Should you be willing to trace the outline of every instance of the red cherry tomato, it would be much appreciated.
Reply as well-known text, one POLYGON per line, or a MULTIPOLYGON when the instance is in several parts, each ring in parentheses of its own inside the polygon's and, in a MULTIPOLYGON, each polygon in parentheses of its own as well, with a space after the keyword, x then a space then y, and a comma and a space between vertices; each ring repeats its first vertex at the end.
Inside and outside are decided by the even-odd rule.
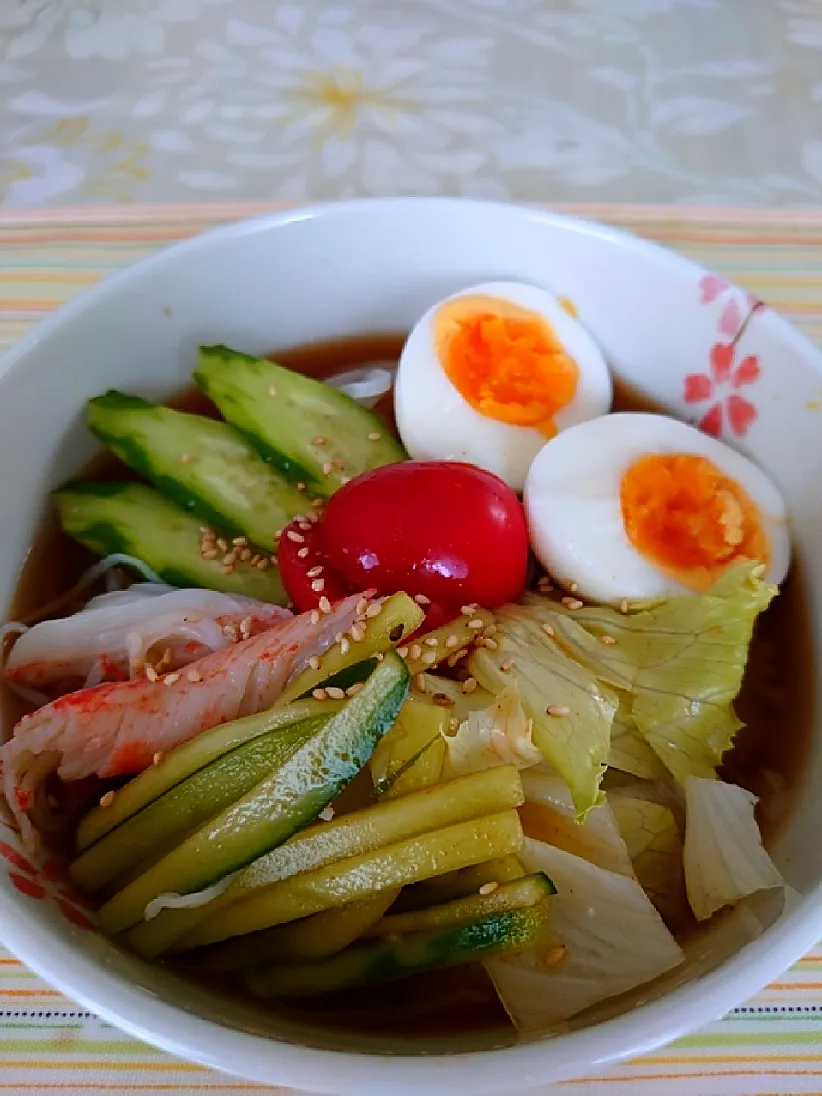
POLYGON ((525 587, 528 558, 528 535, 523 509, 514 492, 495 475, 471 465, 453 462, 407 461, 364 473, 341 488, 329 501, 320 520, 309 528, 295 530, 305 541, 282 537, 279 557, 283 581, 297 609, 311 608, 324 593, 331 600, 369 587, 384 595, 400 590, 428 599, 426 627, 433 627, 458 615, 463 604, 475 602, 490 609, 518 598, 525 587), (319 577, 324 581, 321 589, 312 588, 319 577), (300 548, 310 548, 300 557, 300 548))

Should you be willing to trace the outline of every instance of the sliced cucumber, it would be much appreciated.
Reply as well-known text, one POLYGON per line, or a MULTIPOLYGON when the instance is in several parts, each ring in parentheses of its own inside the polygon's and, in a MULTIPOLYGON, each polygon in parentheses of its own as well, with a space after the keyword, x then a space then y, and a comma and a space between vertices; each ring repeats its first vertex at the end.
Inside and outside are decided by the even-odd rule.
POLYGON ((342 707, 342 702, 305 700, 239 719, 203 732, 172 750, 159 763, 146 769, 117 791, 114 801, 105 807, 97 806, 81 820, 77 833, 76 844, 78 852, 83 851, 184 780, 214 761, 257 737, 315 717, 336 712, 342 707))
POLYGON ((140 483, 110 482, 75 482, 53 494, 64 532, 101 556, 117 553, 131 554, 144 561, 168 583, 181 587, 198 586, 230 593, 246 595, 269 603, 286 604, 287 598, 276 567, 261 570, 249 563, 238 562, 228 574, 219 559, 207 560, 201 554, 201 536, 199 519, 175 505, 154 489, 140 483))
POLYGON ((143 955, 156 956, 208 918, 219 917, 225 909, 281 881, 381 849, 430 830, 519 806, 523 800, 521 780, 514 766, 502 766, 469 775, 394 799, 387 798, 375 805, 305 829, 277 848, 259 858, 239 872, 225 891, 206 905, 184 909, 167 909, 151 920, 137 926, 130 935, 132 946, 143 955))
POLYGON ((404 450, 378 417, 341 391, 263 359, 256 358, 219 346, 201 347, 195 381, 218 407, 225 419, 246 434, 262 456, 292 480, 308 482, 321 495, 329 497, 347 479, 368 470, 407 459, 404 450))
MULTIPOLYGON (((528 907, 546 899, 557 891, 550 879, 541 872, 505 883, 500 883, 489 893, 476 892, 469 896, 456 899, 444 904, 406 913, 389 914, 366 930, 363 935, 374 937, 384 937, 394 934, 431 930, 469 923, 488 914, 528 907)), ((491 883, 484 886, 490 890, 491 883)))
POLYGON ((441 707, 409 698, 403 706, 392 729, 380 742, 372 755, 370 766, 376 794, 395 798, 422 787, 433 785, 440 779, 446 748, 444 735, 449 713, 441 707))
POLYGON ((242 797, 314 735, 333 717, 329 713, 289 727, 287 734, 279 729, 258 737, 219 758, 178 784, 82 853, 71 865, 70 874, 75 883, 84 890, 96 891, 138 865, 149 864, 165 850, 173 848, 176 838, 181 839, 242 797))
POLYGON ((203 955, 202 964, 209 971, 224 973, 256 968, 265 963, 316 960, 335 954, 361 937, 380 920, 393 901, 395 892, 389 889, 374 897, 327 910, 301 920, 225 941, 214 946, 203 955))
POLYGON ((352 857, 265 887, 211 915, 174 945, 173 950, 186 950, 302 918, 329 908, 377 895, 387 889, 399 887, 494 857, 520 851, 523 839, 517 811, 511 810, 450 826, 381 848, 363 855, 352 857))
POLYGON ((381 611, 375 616, 366 618, 363 624, 363 636, 360 641, 352 641, 345 653, 341 644, 336 644, 322 656, 320 667, 316 670, 308 667, 292 681, 281 697, 282 704, 311 693, 314 688, 325 684, 344 680, 337 677, 342 672, 371 659, 376 655, 389 651, 419 627, 424 618, 424 612, 406 593, 398 593, 385 599, 381 604, 381 611))
POLYGON ((522 878, 526 873, 518 858, 513 855, 497 858, 456 871, 441 875, 404 890, 397 904, 397 912, 413 911, 476 894, 481 887, 489 883, 503 883, 522 878))
POLYGON ((328 959, 318 962, 287 966, 274 965, 247 974, 245 985, 255 994, 262 997, 303 997, 324 993, 358 984, 393 981, 418 973, 465 963, 485 961, 493 957, 537 947, 548 934, 550 922, 546 903, 540 903, 528 908, 491 913, 468 924, 425 932, 409 933, 394 940, 386 940, 353 946, 328 959))
POLYGON ((314 819, 367 762, 378 740, 390 728, 408 692, 408 673, 403 662, 395 654, 388 654, 359 692, 307 742, 296 742, 300 733, 287 729, 279 733, 295 739, 295 747, 290 757, 242 798, 207 823, 106 903, 98 913, 101 931, 112 936, 142 921, 147 904, 163 892, 187 893, 199 891, 287 840, 299 828, 314 819))
POLYGON ((213 526, 234 535, 243 535, 269 552, 274 548, 275 533, 309 505, 309 499, 264 461, 240 432, 227 423, 171 409, 118 391, 110 391, 88 402, 87 422, 91 431, 127 465, 152 482, 165 496, 213 526))
POLYGON ((468 615, 464 614, 452 621, 420 636, 416 643, 411 646, 406 662, 412 675, 429 672, 438 664, 472 646, 485 628, 494 625, 494 615, 487 610, 479 609, 474 613, 468 615), (431 653, 435 654, 435 660, 431 660, 431 653))

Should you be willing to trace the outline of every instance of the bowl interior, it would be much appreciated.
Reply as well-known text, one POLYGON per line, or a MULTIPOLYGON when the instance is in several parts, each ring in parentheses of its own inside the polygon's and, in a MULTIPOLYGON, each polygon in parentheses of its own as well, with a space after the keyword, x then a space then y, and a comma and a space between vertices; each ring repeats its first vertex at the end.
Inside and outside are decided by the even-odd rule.
MULTIPOLYGON (((113 386, 160 399, 189 382, 198 344, 222 342, 252 353, 345 335, 408 328, 435 300, 474 282, 513 279, 540 284, 571 300, 621 378, 688 422, 720 416, 725 439, 765 466, 787 497, 810 610, 814 653, 818 644, 822 556, 813 550, 822 535, 822 496, 815 488, 814 473, 822 464, 822 365, 815 349, 779 318, 681 258, 598 226, 509 207, 470 203, 412 200, 358 203, 269 218, 224 229, 161 255, 98 288, 29 335, 0 365, 0 525, 0 603, 9 604, 22 561, 46 508, 48 492, 82 468, 96 449, 81 423, 84 400, 113 386), (711 364, 712 347, 732 340, 722 329, 735 309, 739 324, 753 312, 725 370, 711 364)), ((285 1053, 285 1043, 396 1055, 477 1049, 500 1043, 497 1036, 448 1041, 337 1035, 286 1023, 274 1015, 199 989, 160 968, 147 967, 66 918, 55 901, 34 901, 1 872, 0 903, 4 941, 66 991, 153 1041, 259 1079, 290 1081, 326 1091, 347 1091, 344 1071, 313 1071, 285 1053), (281 1042, 234 1039, 238 1032, 272 1036, 281 1042)), ((660 995, 675 1003, 674 986, 713 971, 779 916, 779 908, 766 901, 724 917, 695 943, 686 966, 660 983, 609 1005, 574 1025, 584 1028, 660 995)), ((804 895, 822 880, 822 844, 811 837, 822 828, 822 799, 813 793, 822 777, 820 734, 815 734, 791 817, 773 853, 789 882, 804 895)), ((633 1034, 579 1051, 581 1066, 599 1054, 636 1052, 648 1036, 638 1028, 633 1034)), ((668 1013, 670 1033, 712 1018, 732 1000, 695 1014, 668 1013)), ((546 1046, 543 1080, 574 1072, 573 1060, 546 1046)), ((805 917, 802 932, 786 936, 776 965, 811 943, 805 917)), ((492 1070, 469 1085, 474 1093, 498 1090, 492 1070)), ((756 960, 762 983, 772 973, 760 947, 756 960)), ((48 881, 49 897, 58 898, 59 884, 48 881)), ((360 1093, 380 1082, 375 1072, 360 1093)))

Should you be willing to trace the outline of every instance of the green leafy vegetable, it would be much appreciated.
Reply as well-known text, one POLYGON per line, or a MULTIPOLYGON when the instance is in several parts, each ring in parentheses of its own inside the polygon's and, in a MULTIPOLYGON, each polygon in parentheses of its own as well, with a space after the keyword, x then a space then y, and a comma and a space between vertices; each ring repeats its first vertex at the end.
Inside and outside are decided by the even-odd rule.
POLYGON ((754 814, 756 798, 745 789, 719 781, 691 777, 686 782, 686 828, 683 857, 688 900, 698 920, 706 920, 717 910, 759 891, 784 887, 785 883, 763 846, 754 814))
POLYGON ((683 927, 687 918, 682 857, 682 840, 672 811, 667 806, 644 799, 616 793, 609 793, 608 801, 630 857, 636 877, 668 926, 677 931, 683 927))
POLYGON ((533 721, 533 743, 569 785, 578 817, 582 817, 599 802, 599 786, 609 752, 610 730, 618 702, 616 693, 597 679, 590 669, 569 657, 552 637, 547 634, 529 612, 522 612, 516 607, 508 607, 498 618, 497 649, 479 648, 472 653, 469 661, 470 671, 483 687, 496 694, 515 683, 526 716, 533 721))
POLYGON ((653 979, 682 962, 682 951, 636 880, 600 868, 578 857, 538 841, 527 839, 521 857, 528 871, 549 873, 558 891, 549 901, 552 927, 560 944, 552 948, 541 947, 513 957, 491 960, 485 964, 506 1009, 519 1031, 543 1031, 588 1007, 653 979))
POLYGON ((608 766, 647 780, 663 780, 669 778, 667 770, 648 742, 640 732, 631 714, 632 700, 631 696, 621 696, 619 706, 611 730, 611 739, 608 766))
MULTIPOLYGON (((640 733, 674 777, 683 784, 689 775, 709 778, 741 725, 731 705, 740 688, 755 620, 775 596, 778 588, 762 581, 763 567, 745 562, 732 567, 709 593, 679 597, 628 616, 606 607, 589 607, 570 612, 546 599, 531 597, 523 611, 532 619, 548 624, 563 647, 605 683, 630 694, 630 715, 640 733), (603 635, 614 641, 602 643, 603 635)), ((617 741, 625 738, 625 728, 617 741)))
POLYGON ((470 712, 465 721, 461 723, 456 733, 445 737, 446 755, 443 775, 447 778, 504 764, 514 764, 519 770, 542 762, 542 754, 533 743, 533 722, 525 715, 515 685, 502 690, 487 708, 470 712))

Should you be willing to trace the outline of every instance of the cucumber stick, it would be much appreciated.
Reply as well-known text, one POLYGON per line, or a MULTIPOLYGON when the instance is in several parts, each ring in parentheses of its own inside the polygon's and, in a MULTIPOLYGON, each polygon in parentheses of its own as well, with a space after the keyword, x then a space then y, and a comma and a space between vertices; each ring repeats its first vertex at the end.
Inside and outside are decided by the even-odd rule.
MULTIPOLYGON (((201 890, 287 840, 298 829, 314 819, 367 762, 377 742, 390 728, 408 692, 408 673, 402 660, 389 653, 357 694, 307 742, 298 742, 289 758, 240 799, 209 821, 106 903, 98 913, 101 930, 112 936, 142 921, 146 906, 161 893, 173 892, 187 894, 201 890)), ((294 728, 279 733, 300 739, 294 728)))
POLYGON ((150 487, 136 482, 74 482, 53 494, 64 531, 102 557, 116 552, 137 556, 170 584, 179 587, 198 586, 234 594, 241 594, 274 604, 286 604, 287 598, 276 568, 270 567, 263 571, 247 563, 238 562, 230 573, 225 573, 219 559, 207 560, 201 554, 200 521, 150 487))
POLYGON ((528 907, 546 899, 555 893, 555 888, 549 878, 543 874, 539 873, 498 885, 489 893, 476 892, 469 896, 457 899, 447 903, 412 912, 391 914, 384 917, 365 931, 364 936, 385 938, 390 935, 409 932, 426 931, 469 923, 488 914, 528 907))
POLYGON ((510 810, 498 814, 477 818, 395 843, 366 854, 335 862, 313 872, 308 872, 263 888, 211 915, 172 947, 176 951, 186 950, 291 921, 346 903, 375 896, 386 889, 399 887, 477 862, 519 851, 523 838, 517 812, 510 810))
POLYGON ((345 652, 340 644, 336 644, 322 656, 320 667, 316 670, 308 666, 293 680, 281 696, 280 703, 286 703, 310 693, 316 687, 324 684, 343 671, 389 650, 417 630, 424 618, 424 611, 406 594, 401 592, 386 598, 381 604, 381 611, 375 616, 365 618, 363 639, 351 644, 345 652))
POLYGON ((303 481, 328 498, 349 478, 371 469, 407 459, 403 449, 378 417, 341 391, 264 359, 252 357, 221 346, 201 347, 195 381, 219 409, 226 420, 244 433, 263 457, 281 470, 291 481, 303 481))
POLYGON ((360 984, 394 981, 417 973, 472 962, 484 961, 493 957, 537 947, 547 935, 550 925, 547 904, 541 903, 527 908, 491 913, 469 924, 424 932, 409 933, 394 940, 386 940, 356 945, 322 961, 288 966, 274 965, 246 974, 245 985, 260 997, 305 997, 360 984))
POLYGON ((479 888, 489 883, 506 883, 523 877, 526 873, 518 858, 512 854, 474 865, 458 871, 443 874, 404 891, 397 905, 397 912, 414 911, 479 893, 479 888))
POLYGON ((304 829, 288 841, 257 859, 239 872, 225 891, 206 905, 193 908, 164 910, 156 917, 137 926, 130 935, 132 946, 143 955, 156 956, 208 918, 219 918, 227 908, 260 893, 273 884, 375 851, 428 831, 519 806, 523 801, 521 780, 514 766, 500 766, 468 775, 394 799, 386 799, 374 805, 304 829))
POLYGON ((112 390, 88 402, 87 424, 96 437, 123 462, 152 482, 166 497, 226 534, 243 535, 269 552, 273 551, 275 534, 308 506, 308 498, 264 461, 240 432, 227 423, 167 408, 137 397, 112 390))
POLYGON ((83 851, 184 780, 221 757, 258 737, 321 715, 334 713, 340 709, 342 702, 306 700, 221 724, 199 734, 171 750, 160 763, 149 767, 132 779, 117 792, 114 801, 106 807, 97 806, 82 819, 78 828, 76 843, 78 852, 83 851))
POLYGON ((304 919, 221 942, 203 953, 202 964, 205 969, 217 973, 234 973, 256 968, 265 963, 308 961, 314 961, 336 953, 366 934, 380 920, 394 900, 396 891, 389 889, 374 897, 350 903, 342 907, 329 909, 304 919))
POLYGON ((213 762, 184 780, 85 851, 71 864, 70 873, 74 882, 85 891, 96 891, 138 865, 149 863, 166 849, 174 847, 182 838, 242 797, 325 725, 331 715, 308 720, 289 728, 287 733, 277 730, 258 737, 213 762))

